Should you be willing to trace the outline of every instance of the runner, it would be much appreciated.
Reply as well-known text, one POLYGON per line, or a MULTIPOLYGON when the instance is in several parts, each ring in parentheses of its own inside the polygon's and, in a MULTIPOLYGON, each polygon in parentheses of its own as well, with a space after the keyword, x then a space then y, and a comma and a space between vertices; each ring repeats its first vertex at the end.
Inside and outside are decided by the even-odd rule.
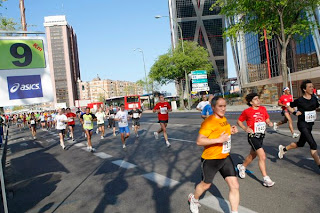
POLYGON ((112 105, 109 107, 108 114, 107 113, 109 120, 109 127, 113 129, 113 136, 116 136, 115 120, 114 120, 116 112, 113 108, 113 105, 112 105))
POLYGON ((114 120, 117 121, 118 121, 119 130, 121 135, 121 139, 123 147, 124 150, 126 147, 126 142, 125 144, 126 139, 130 136, 130 130, 128 125, 128 121, 129 117, 128 116, 128 112, 125 108, 124 104, 121 104, 120 107, 120 112, 119 110, 115 116, 114 120))
POLYGON ((313 94, 313 85, 310 80, 306 80, 302 82, 300 88, 304 95, 290 103, 288 110, 298 117, 298 121, 297 125, 299 130, 301 134, 298 142, 294 142, 287 146, 279 145, 279 151, 278 156, 281 160, 284 154, 289 150, 298 148, 304 146, 307 141, 310 147, 310 153, 320 170, 320 161, 319 156, 317 150, 317 144, 312 134, 312 128, 316 119, 316 110, 319 106, 317 99, 313 94), (294 110, 295 106, 297 109, 297 111, 294 110))
POLYGON ((263 139, 265 136, 266 124, 272 128, 273 124, 270 120, 269 115, 265 107, 260 106, 260 101, 259 97, 257 93, 251 93, 246 96, 246 100, 249 107, 243 111, 238 120, 238 124, 244 131, 248 133, 248 141, 251 147, 251 150, 249 154, 245 159, 244 164, 238 164, 237 167, 239 171, 239 177, 243 179, 245 176, 246 167, 258 156, 259 160, 259 167, 261 172, 263 176, 263 185, 267 187, 272 187, 275 183, 270 178, 267 174, 266 169, 266 155, 264 149, 262 148, 263 144, 263 139), (242 123, 246 120, 247 126, 242 123))
POLYGON ((17 117, 17 127, 18 127, 20 131, 22 131, 23 117, 21 114, 18 114, 17 117))
POLYGON ((90 113, 90 107, 86 107, 86 112, 80 116, 81 122, 83 124, 83 128, 85 132, 87 139, 87 149, 92 152, 96 151, 94 150, 96 149, 92 147, 91 139, 93 131, 93 125, 94 127, 93 121, 97 120, 96 119, 96 116, 94 114, 90 113))
POLYGON ((45 117, 44 113, 42 112, 41 111, 39 118, 41 123, 41 127, 43 131, 44 129, 46 124, 45 117))
POLYGON ((29 120, 30 124, 31 134, 32 132, 33 139, 36 139, 36 129, 37 121, 38 121, 35 116, 34 112, 32 112, 29 120))
POLYGON ((68 122, 68 118, 67 117, 64 113, 65 113, 65 110, 60 108, 58 109, 58 113, 55 117, 56 124, 56 128, 58 131, 58 132, 60 139, 60 147, 61 145, 62 149, 65 149, 64 138, 65 133, 66 129, 66 123, 68 122))
POLYGON ((289 128, 291 132, 292 136, 292 138, 296 138, 299 137, 299 134, 294 132, 293 128, 293 124, 292 119, 290 115, 290 113, 287 108, 293 100, 292 96, 290 93, 290 89, 287 87, 283 89, 283 93, 284 93, 280 98, 278 102, 278 105, 282 107, 282 110, 281 115, 284 116, 284 120, 283 121, 275 122, 274 121, 273 128, 276 132, 278 127, 279 126, 288 122, 289 122, 289 128))
POLYGON ((76 141, 74 139, 74 134, 75 122, 76 114, 71 112, 71 110, 72 109, 68 108, 66 110, 66 116, 68 119, 68 123, 67 123, 69 130, 69 138, 72 138, 72 141, 76 141))
POLYGON ((2 144, 4 134, 2 133, 4 133, 4 129, 3 128, 5 124, 5 121, 4 116, 3 118, 1 114, 0 117, 0 147, 2 144))
POLYGON ((101 133, 101 139, 104 139, 105 131, 105 122, 106 116, 105 112, 104 112, 102 107, 101 106, 96 114, 95 114, 97 118, 97 122, 98 128, 97 128, 101 133))
POLYGON ((52 124, 52 115, 50 111, 48 111, 47 116, 47 130, 49 130, 51 128, 52 124))
POLYGON ((55 116, 57 115, 55 111, 52 111, 51 115, 52 119, 52 127, 55 127, 56 125, 55 116))
POLYGON ((202 194, 209 189, 218 170, 229 186, 229 199, 232 213, 237 213, 238 209, 240 196, 239 193, 239 185, 234 165, 232 160, 229 154, 231 149, 231 134, 234 134, 238 132, 237 126, 231 126, 224 115, 226 111, 226 102, 224 98, 220 97, 215 97, 212 101, 211 105, 214 111, 214 114, 208 117, 201 125, 197 140, 197 146, 203 146, 204 148, 201 158, 202 181, 196 186, 194 194, 190 193, 188 199, 190 206, 191 213, 198 213, 200 205, 199 203, 199 199, 202 194))
POLYGON ((199 111, 202 112, 203 108, 207 105, 210 104, 208 100, 207 101, 207 96, 206 95, 202 95, 202 101, 198 103, 197 107, 195 108, 199 111))
POLYGON ((155 139, 158 139, 159 137, 159 133, 163 132, 167 147, 169 148, 171 145, 168 140, 167 132, 166 130, 168 122, 169 117, 167 113, 172 111, 170 104, 164 100, 164 95, 161 94, 159 97, 159 101, 156 105, 153 110, 154 114, 156 111, 158 114, 158 123, 160 123, 160 129, 156 132, 154 132, 155 139))
POLYGON ((143 112, 139 109, 137 109, 136 105, 134 105, 132 110, 128 113, 130 114, 132 119, 132 123, 134 127, 134 132, 135 130, 136 137, 139 137, 138 132, 139 127, 140 129, 140 120, 142 113, 143 112))
POLYGON ((208 100, 209 104, 204 107, 201 113, 201 117, 204 119, 205 119, 214 113, 213 112, 211 105, 211 102, 214 97, 214 95, 210 94, 208 100))

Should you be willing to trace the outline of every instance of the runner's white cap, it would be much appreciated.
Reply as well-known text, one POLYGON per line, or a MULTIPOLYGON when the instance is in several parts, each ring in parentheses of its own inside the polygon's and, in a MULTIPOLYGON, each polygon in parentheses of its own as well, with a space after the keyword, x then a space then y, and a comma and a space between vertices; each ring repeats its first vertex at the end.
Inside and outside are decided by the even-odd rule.
POLYGON ((283 92, 287 90, 290 90, 289 87, 285 87, 284 89, 283 87, 283 92))

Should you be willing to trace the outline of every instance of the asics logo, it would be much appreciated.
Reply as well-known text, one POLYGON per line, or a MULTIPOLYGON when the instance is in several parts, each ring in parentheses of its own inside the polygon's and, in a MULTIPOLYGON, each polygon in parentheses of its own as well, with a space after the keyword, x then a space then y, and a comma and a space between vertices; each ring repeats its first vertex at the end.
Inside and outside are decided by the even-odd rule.
POLYGON ((17 83, 13 84, 13 85, 10 90, 10 93, 14 93, 18 91, 20 89, 22 91, 38 90, 40 89, 40 87, 39 83, 33 84, 21 84, 20 86, 20 83, 17 83))

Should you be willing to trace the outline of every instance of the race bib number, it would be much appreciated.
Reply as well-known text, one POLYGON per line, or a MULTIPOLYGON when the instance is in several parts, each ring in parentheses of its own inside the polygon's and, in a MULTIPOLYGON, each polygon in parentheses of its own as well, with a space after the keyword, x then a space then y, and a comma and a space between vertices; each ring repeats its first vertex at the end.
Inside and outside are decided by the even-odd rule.
POLYGON ((256 122, 255 125, 255 133, 259 133, 264 134, 266 129, 266 123, 264 122, 256 122))
POLYGON ((223 143, 222 154, 226 154, 230 152, 231 148, 231 135, 229 135, 228 141, 227 141, 223 143))
POLYGON ((68 122, 72 122, 73 120, 73 118, 68 118, 68 122))
POLYGON ((126 126, 128 122, 125 116, 123 116, 120 121, 119 120, 120 125, 126 126))
POLYGON ((86 125, 91 125, 93 123, 91 121, 87 120, 85 120, 84 123, 86 125))
POLYGON ((163 107, 161 108, 160 109, 160 114, 167 114, 167 107, 163 107))
POLYGON ((133 118, 139 118, 139 113, 133 113, 133 118))
POLYGON ((35 124, 35 121, 33 120, 30 121, 31 124, 35 124))
POLYGON ((314 122, 316 119, 316 111, 315 110, 313 111, 306 111, 305 114, 305 121, 308 122, 314 122))

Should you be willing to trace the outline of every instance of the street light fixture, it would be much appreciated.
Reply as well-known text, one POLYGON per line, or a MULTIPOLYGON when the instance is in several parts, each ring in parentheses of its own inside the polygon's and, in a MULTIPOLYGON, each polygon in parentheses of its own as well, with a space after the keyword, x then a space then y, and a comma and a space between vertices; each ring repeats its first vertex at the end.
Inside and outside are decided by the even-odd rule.
MULTIPOLYGON (((181 27, 175 18, 170 18, 172 17, 166 16, 156 15, 155 18, 158 19, 163 18, 161 17, 166 17, 175 22, 175 23, 178 27, 180 31, 180 39, 182 44, 182 48, 183 54, 185 54, 184 47, 184 45, 183 40, 184 42, 182 29, 181 27)), ((188 103, 188 108, 191 109, 190 102, 191 102, 190 98, 189 89, 189 83, 188 76, 186 70, 184 70, 185 74, 185 84, 187 85, 185 85, 187 93, 188 103)))

